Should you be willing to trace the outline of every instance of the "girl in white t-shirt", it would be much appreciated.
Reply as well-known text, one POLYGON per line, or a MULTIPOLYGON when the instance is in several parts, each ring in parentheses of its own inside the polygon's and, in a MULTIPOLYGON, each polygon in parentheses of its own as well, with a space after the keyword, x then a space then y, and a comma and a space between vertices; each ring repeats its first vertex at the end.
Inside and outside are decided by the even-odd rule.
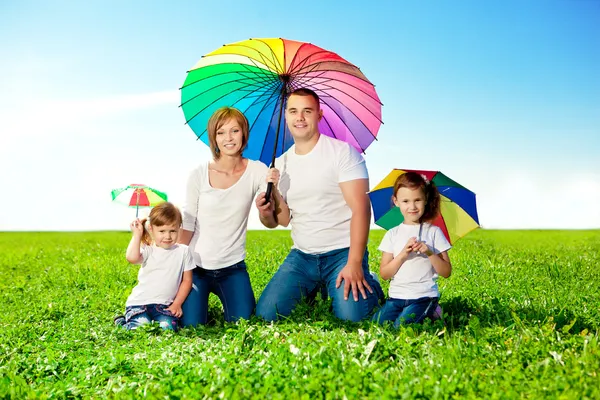
POLYGON ((390 279, 389 298, 384 306, 372 317, 376 322, 394 321, 394 326, 421 322, 425 317, 432 316, 438 307, 439 292, 437 282, 437 276, 450 277, 452 267, 447 252, 451 246, 440 228, 430 223, 438 216, 440 208, 440 195, 434 184, 426 180, 421 174, 408 172, 399 176, 394 185, 393 203, 399 208, 404 220, 400 225, 389 230, 385 235, 379 247, 382 252, 380 274, 383 279, 390 279))
POLYGON ((147 220, 134 220, 130 225, 133 235, 126 251, 126 260, 133 264, 141 264, 138 276, 138 283, 133 289, 126 302, 125 316, 119 316, 114 319, 115 324, 131 330, 156 320, 162 328, 168 330, 177 330, 179 319, 182 315, 182 305, 192 288, 192 270, 195 266, 188 246, 177 243, 182 221, 182 214, 172 203, 164 202, 153 208, 147 220))

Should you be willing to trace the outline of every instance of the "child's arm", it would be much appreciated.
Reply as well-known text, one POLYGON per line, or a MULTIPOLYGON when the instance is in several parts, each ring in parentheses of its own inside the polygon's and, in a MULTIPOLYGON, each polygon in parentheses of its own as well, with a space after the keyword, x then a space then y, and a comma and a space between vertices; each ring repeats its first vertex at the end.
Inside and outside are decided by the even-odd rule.
POLYGON ((143 237, 143 225, 139 219, 137 219, 131 223, 130 227, 133 233, 132 237, 126 251, 126 260, 132 264, 140 264, 143 260, 143 258, 140 250, 142 235, 143 237))
POLYGON ((438 275, 445 277, 443 278, 447 278, 451 275, 452 267, 447 251, 438 254, 434 254, 434 253, 430 251, 425 253, 428 257, 438 275))
POLYGON ((408 258, 409 254, 412 250, 416 242, 416 238, 409 238, 409 240, 401 252, 394 258, 392 253, 382 252, 382 256, 380 264, 380 273, 381 277, 385 280, 389 280, 395 275, 402 265, 408 258))
POLYGON ((182 305, 185 300, 190 292, 192 288, 192 270, 187 270, 189 271, 184 271, 183 275, 182 280, 175 298, 173 302, 167 309, 169 311, 179 318, 183 315, 182 309, 182 305))

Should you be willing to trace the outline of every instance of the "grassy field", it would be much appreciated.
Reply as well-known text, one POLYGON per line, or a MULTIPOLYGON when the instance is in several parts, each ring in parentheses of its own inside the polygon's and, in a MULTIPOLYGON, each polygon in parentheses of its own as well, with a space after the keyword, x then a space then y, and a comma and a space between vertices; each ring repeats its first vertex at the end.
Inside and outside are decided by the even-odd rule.
MULTIPOLYGON (((327 302, 320 301, 314 306, 302 304, 288 320, 269 325, 256 319, 235 324, 224 324, 218 301, 211 296, 210 325, 173 334, 153 326, 130 333, 112 326, 112 317, 123 310, 124 302, 136 282, 137 268, 125 262, 124 254, 130 233, 121 232, 85 233, 0 233, 0 297, 4 310, 0 318, 0 398, 225 398, 426 398, 535 398, 600 399, 600 231, 479 231, 460 241, 450 253, 454 269, 452 277, 440 281, 446 324, 439 322, 396 330, 367 323, 343 323, 330 316, 327 302)), ((288 231, 258 231, 249 233, 247 262, 257 298, 291 246, 288 231)), ((378 246, 384 231, 372 231, 370 239, 371 269, 378 270, 378 246)))

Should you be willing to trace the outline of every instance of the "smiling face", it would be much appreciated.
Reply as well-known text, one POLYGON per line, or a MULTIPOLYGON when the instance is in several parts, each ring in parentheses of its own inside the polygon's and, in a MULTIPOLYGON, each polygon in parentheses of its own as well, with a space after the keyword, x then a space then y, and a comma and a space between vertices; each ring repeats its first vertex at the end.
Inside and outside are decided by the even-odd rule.
POLYGON ((236 119, 232 118, 225 121, 221 126, 217 128, 215 140, 218 151, 221 157, 224 155, 229 156, 235 156, 240 155, 243 150, 243 143, 244 145, 242 129, 240 125, 236 119))
POLYGON ((426 197, 422 189, 419 187, 413 189, 406 187, 400 187, 397 191, 393 199, 395 205, 399 207, 404 219, 404 223, 413 225, 420 223, 420 219, 423 215, 425 211, 426 201, 426 197))
POLYGON ((318 124, 322 117, 322 111, 317 100, 313 97, 309 95, 303 95, 291 94, 287 100, 285 115, 287 126, 295 141, 308 141, 318 133, 318 124))
POLYGON ((176 224, 168 224, 159 226, 154 225, 150 225, 149 229, 155 243, 157 247, 160 247, 166 249, 176 244, 178 239, 180 230, 180 226, 176 224))

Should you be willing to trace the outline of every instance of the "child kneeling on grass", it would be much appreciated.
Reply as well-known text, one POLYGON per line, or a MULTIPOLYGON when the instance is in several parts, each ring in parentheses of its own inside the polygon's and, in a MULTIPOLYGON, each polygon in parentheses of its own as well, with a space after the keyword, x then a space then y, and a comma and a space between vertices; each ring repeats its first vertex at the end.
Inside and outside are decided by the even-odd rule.
POLYGON ((179 319, 182 315, 182 305, 192 287, 192 270, 195 266, 188 246, 177 243, 182 222, 182 215, 178 208, 168 202, 163 202, 153 208, 148 219, 148 230, 146 230, 146 220, 135 219, 130 225, 133 235, 126 251, 126 260, 133 264, 141 264, 138 276, 138 284, 133 289, 126 302, 125 315, 116 317, 113 322, 130 330, 157 320, 161 328, 168 330, 177 330, 179 319))
POLYGON ((430 223, 440 212, 440 195, 435 185, 419 174, 413 172, 409 172, 399 176, 396 180, 392 200, 399 209, 405 220, 399 225, 389 230, 385 235, 379 247, 382 252, 380 274, 383 279, 391 279, 389 290, 389 298, 381 309, 374 315, 373 320, 383 324, 386 321, 393 321, 396 328, 403 324, 420 323, 425 317, 440 318, 441 310, 438 305, 439 295, 437 280, 439 275, 446 278, 450 276, 452 268, 447 251, 452 247, 440 228, 430 223))

